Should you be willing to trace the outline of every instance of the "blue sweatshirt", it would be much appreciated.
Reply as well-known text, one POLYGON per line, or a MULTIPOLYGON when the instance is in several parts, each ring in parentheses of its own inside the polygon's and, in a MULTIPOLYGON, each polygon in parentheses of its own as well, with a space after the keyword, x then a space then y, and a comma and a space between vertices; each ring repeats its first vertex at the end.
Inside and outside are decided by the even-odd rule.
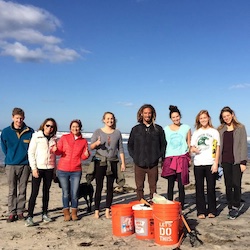
POLYGON ((30 140, 34 131, 33 129, 29 127, 24 123, 22 128, 23 129, 19 130, 14 129, 13 124, 12 122, 12 125, 3 129, 2 133, 1 134, 1 144, 2 150, 5 155, 5 164, 8 165, 27 165, 28 163, 28 155, 27 153, 30 140))

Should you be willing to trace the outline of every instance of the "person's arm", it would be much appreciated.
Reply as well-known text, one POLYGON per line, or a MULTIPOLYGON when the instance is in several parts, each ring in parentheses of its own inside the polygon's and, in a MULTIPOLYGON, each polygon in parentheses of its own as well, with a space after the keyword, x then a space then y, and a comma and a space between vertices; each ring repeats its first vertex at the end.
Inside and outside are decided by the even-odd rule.
POLYGON ((161 155, 162 161, 165 157, 167 143, 165 133, 163 129, 161 127, 161 133, 160 138, 161 136, 160 142, 161 140, 160 144, 161 142, 161 155))
POLYGON ((6 142, 4 138, 4 132, 2 132, 1 135, 1 147, 4 154, 6 157, 7 151, 7 147, 6 142))
POLYGON ((219 161, 220 147, 218 144, 216 148, 215 158, 214 162, 211 168, 211 172, 214 173, 218 172, 219 161))
POLYGON ((133 158, 134 154, 134 128, 131 129, 133 130, 131 130, 127 145, 128 151, 130 156, 133 158))
POLYGON ((100 135, 98 135, 97 131, 99 130, 94 131, 94 132, 91 138, 91 142, 90 146, 91 150, 93 150, 97 148, 101 143, 101 139, 100 135))
POLYGON ((39 177, 39 173, 36 162, 36 155, 37 145, 36 138, 35 134, 33 134, 29 144, 28 152, 28 156, 29 164, 32 170, 32 173, 33 177, 37 178, 39 177))
POLYGON ((120 153, 121 167, 121 171, 125 171, 126 168, 125 157, 123 144, 121 132, 120 135, 118 143, 118 148, 120 153))
POLYGON ((241 147, 240 151, 241 157, 241 162, 240 164, 241 172, 244 172, 246 169, 247 157, 248 159, 247 154, 247 135, 246 130, 244 124, 243 127, 241 129, 241 147))
POLYGON ((186 140, 189 150, 190 153, 191 151, 191 129, 188 130, 190 131, 188 131, 186 140))
POLYGON ((88 159, 90 155, 88 148, 88 144, 86 140, 85 141, 85 142, 82 155, 81 154, 81 159, 84 160, 88 159))

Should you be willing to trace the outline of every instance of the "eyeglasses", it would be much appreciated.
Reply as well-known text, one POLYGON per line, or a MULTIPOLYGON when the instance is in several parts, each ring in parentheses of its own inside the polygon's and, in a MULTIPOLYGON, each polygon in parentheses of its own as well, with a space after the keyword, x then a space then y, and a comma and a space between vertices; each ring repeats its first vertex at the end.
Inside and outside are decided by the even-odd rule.
POLYGON ((54 126, 52 125, 47 124, 45 125, 47 128, 51 127, 49 128, 54 128, 54 126))

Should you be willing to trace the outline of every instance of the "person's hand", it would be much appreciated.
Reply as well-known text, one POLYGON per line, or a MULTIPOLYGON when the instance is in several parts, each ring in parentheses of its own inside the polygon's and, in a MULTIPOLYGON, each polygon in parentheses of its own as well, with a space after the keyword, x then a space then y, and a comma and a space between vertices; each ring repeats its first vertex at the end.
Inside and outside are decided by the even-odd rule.
POLYGON ((100 145, 101 143, 101 137, 99 135, 98 138, 96 142, 95 143, 96 147, 100 145))
POLYGON ((85 156, 88 157, 90 156, 90 154, 88 150, 88 149, 87 147, 84 153, 85 156))
POLYGON ((126 166, 123 162, 121 165, 121 170, 123 173, 126 169, 126 166))
POLYGON ((241 173, 242 171, 243 173, 246 169, 246 165, 240 164, 241 173))
POLYGON ((199 154, 200 152, 199 148, 198 148, 194 146, 192 148, 192 152, 196 154, 199 154))
POLYGON ((212 175, 214 173, 216 173, 218 172, 218 163, 214 163, 211 168, 212 175))
POLYGON ((57 149, 57 145, 56 144, 51 147, 51 152, 55 153, 57 149))
POLYGON ((39 177, 39 173, 38 169, 34 169, 33 171, 32 169, 32 174, 34 178, 38 178, 39 177))

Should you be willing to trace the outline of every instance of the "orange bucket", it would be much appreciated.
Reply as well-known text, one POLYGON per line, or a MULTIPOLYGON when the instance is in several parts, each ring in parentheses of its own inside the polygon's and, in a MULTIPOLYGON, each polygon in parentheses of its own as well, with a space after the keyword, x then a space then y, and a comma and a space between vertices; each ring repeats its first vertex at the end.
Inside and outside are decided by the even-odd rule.
POLYGON ((154 229, 155 239, 155 243, 159 244, 160 245, 165 245, 170 246, 178 244, 179 240, 180 232, 180 220, 181 206, 180 202, 172 201, 175 203, 171 204, 154 204, 153 207, 154 229))
POLYGON ((134 214, 134 222, 135 228, 136 238, 141 239, 154 239, 154 224, 153 213, 152 208, 148 207, 145 207, 144 204, 137 204, 132 207, 134 214))
POLYGON ((112 229, 113 235, 118 236, 128 236, 134 233, 134 219, 133 215, 132 206, 129 204, 116 204, 111 206, 112 218, 112 229))

